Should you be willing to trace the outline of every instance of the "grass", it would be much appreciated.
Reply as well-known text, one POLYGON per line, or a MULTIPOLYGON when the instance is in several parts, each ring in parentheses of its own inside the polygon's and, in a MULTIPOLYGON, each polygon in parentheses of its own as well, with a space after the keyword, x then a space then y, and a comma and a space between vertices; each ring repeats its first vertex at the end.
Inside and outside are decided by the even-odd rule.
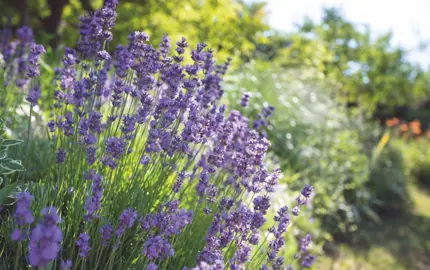
POLYGON ((401 270, 426 269, 430 269, 430 194, 414 184, 409 184, 408 188, 415 203, 413 210, 406 215, 385 218, 382 225, 367 225, 363 227, 355 233, 357 237, 355 243, 344 243, 337 245, 336 250, 331 257, 322 257, 318 262, 317 269, 349 269, 353 270, 357 269, 397 269, 401 270))

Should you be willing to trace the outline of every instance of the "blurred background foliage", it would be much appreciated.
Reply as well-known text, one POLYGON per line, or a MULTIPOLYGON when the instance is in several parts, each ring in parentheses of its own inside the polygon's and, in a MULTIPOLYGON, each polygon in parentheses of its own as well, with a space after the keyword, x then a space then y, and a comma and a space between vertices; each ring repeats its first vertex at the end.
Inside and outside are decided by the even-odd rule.
MULTIPOLYGON (((298 228, 313 231, 318 244, 329 257, 320 259, 320 269, 428 269, 430 265, 430 194, 430 134, 427 130, 430 122, 430 78, 428 69, 411 61, 407 50, 393 45, 391 33, 376 36, 368 26, 355 24, 347 20, 339 9, 327 8, 321 21, 317 23, 305 17, 293 32, 285 33, 269 28, 264 1, 251 3, 240 0, 122 0, 119 5, 117 23, 109 50, 126 41, 131 28, 147 31, 156 46, 166 32, 174 43, 185 35, 191 47, 203 41, 215 50, 218 61, 224 62, 227 57, 233 57, 233 66, 225 79, 226 101, 230 108, 240 110, 253 119, 268 105, 274 106, 276 110, 264 131, 272 142, 270 159, 274 166, 281 166, 284 176, 278 194, 279 203, 294 199, 292 190, 297 190, 305 183, 312 184, 317 191, 308 212, 300 220, 298 228), (421 133, 409 135, 400 129, 415 119, 421 126, 421 133), (239 105, 244 92, 251 93, 250 106, 244 108, 239 105), (396 128, 386 125, 386 121, 394 116, 400 121, 396 128)), ((53 71, 50 67, 60 61, 64 46, 71 46, 78 40, 78 16, 86 12, 91 12, 103 4, 102 0, 16 0, 0 2, 0 13, 3 25, 15 28, 27 24, 35 30, 37 42, 49 45, 42 72, 42 98, 51 99, 53 71)), ((24 124, 9 127, 14 133, 22 132, 24 124)), ((30 168, 31 173, 43 173, 42 169, 30 168)), ((43 106, 38 121, 44 123, 43 106)), ((25 118, 18 114, 8 114, 17 119, 25 118)), ((36 155, 32 164, 41 164, 36 155)), ((5 118, 6 124, 19 122, 5 118)), ((38 149, 45 147, 42 141, 38 149)), ((300 230, 293 235, 300 235, 300 230)))

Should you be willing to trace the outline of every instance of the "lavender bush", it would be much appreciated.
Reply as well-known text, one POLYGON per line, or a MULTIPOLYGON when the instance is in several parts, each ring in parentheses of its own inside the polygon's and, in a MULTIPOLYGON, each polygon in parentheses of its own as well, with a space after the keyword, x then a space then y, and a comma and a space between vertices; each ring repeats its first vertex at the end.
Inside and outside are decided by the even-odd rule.
MULTIPOLYGON (((268 214, 275 211, 270 202, 281 173, 279 169, 268 170, 265 165, 265 155, 270 143, 258 130, 258 121, 254 123, 236 111, 229 111, 219 102, 223 95, 222 80, 230 61, 220 65, 215 64, 212 51, 202 43, 192 50, 189 62, 186 58, 187 42, 184 38, 177 42, 172 56, 169 37, 164 36, 158 48, 151 46, 147 33, 135 31, 129 34, 129 44, 117 46, 111 55, 108 51, 108 45, 112 38, 111 30, 115 23, 117 0, 108 0, 102 9, 80 18, 80 39, 75 49, 66 48, 62 60, 62 66, 56 69, 54 101, 48 114, 50 118, 46 128, 50 144, 45 162, 47 168, 42 180, 20 175, 17 180, 22 191, 16 195, 17 204, 3 213, 1 230, 2 269, 20 269, 31 266, 43 269, 293 269, 293 265, 308 268, 316 259, 307 251, 312 237, 306 235, 294 257, 283 258, 284 238, 288 228, 312 195, 313 188, 305 185, 292 209, 285 206, 278 210, 273 221, 268 220, 268 214)), ((24 27, 16 32, 17 40, 3 33, 2 45, 5 85, 1 98, 9 104, 21 102, 19 96, 8 93, 25 92, 29 119, 27 145, 31 143, 31 119, 33 111, 42 103, 39 61, 46 49, 34 43, 31 29, 24 27)), ((244 96, 242 102, 247 107, 248 97, 244 96)))

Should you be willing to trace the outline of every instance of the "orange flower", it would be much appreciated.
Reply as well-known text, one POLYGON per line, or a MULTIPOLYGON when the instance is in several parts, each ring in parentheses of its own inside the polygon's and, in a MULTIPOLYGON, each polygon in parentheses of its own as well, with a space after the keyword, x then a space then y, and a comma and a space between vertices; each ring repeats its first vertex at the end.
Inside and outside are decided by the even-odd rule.
POLYGON ((412 132, 414 135, 418 135, 422 134, 421 124, 419 120, 415 120, 409 123, 409 127, 411 128, 412 132))
POLYGON ((391 119, 387 119, 386 122, 386 126, 388 127, 392 127, 398 125, 400 121, 398 118, 393 118, 391 119))
POLYGON ((409 129, 408 125, 404 123, 402 125, 401 123, 400 130, 403 132, 407 132, 409 129))

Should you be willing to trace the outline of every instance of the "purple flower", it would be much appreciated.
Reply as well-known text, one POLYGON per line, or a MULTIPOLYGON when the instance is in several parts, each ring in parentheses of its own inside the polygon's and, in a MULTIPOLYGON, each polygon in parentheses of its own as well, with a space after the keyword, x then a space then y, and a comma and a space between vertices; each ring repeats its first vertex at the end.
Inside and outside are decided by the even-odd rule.
POLYGON ((182 36, 181 40, 176 43, 177 46, 176 51, 179 55, 183 54, 185 52, 185 48, 189 47, 188 46, 186 39, 183 37, 182 36))
POLYGON ((125 150, 127 145, 127 141, 126 143, 122 138, 119 138, 111 137, 107 139, 106 146, 106 152, 112 156, 112 157, 117 159, 121 158, 121 157, 125 150))
POLYGON ((28 62, 27 71, 26 75, 30 78, 36 77, 40 76, 39 66, 38 61, 39 61, 42 54, 47 52, 46 51, 45 49, 42 45, 38 45, 33 43, 31 46, 30 53, 28 56, 27 60, 28 62))
POLYGON ((168 241, 160 236, 154 236, 152 237, 151 237, 145 242, 144 246, 143 253, 149 260, 158 259, 174 256, 174 250, 173 248, 168 241))
POLYGON ((55 132, 55 125, 56 127, 55 121, 51 120, 52 121, 49 121, 47 125, 50 132, 55 132))
POLYGON ((100 51, 102 46, 105 41, 112 41, 112 34, 110 31, 115 24, 116 16, 115 10, 118 3, 118 1, 114 0, 105 1, 105 5, 99 10, 97 10, 92 14, 80 18, 79 31, 81 36, 78 42, 77 47, 82 56, 89 59, 93 56, 99 51, 100 51))
POLYGON ((24 227, 33 223, 34 219, 30 206, 31 202, 34 198, 30 193, 26 192, 22 192, 17 195, 17 202, 16 209, 14 215, 16 224, 20 227, 14 230, 11 235, 11 239, 15 241, 22 241, 26 239, 29 230, 24 228, 24 227))
POLYGON ((296 199, 298 205, 305 205, 312 194, 313 192, 313 187, 309 185, 306 184, 304 188, 302 189, 301 193, 296 199))
POLYGON ((86 219, 90 219, 97 218, 97 216, 96 212, 101 209, 101 201, 103 194, 102 179, 103 179, 102 175, 98 174, 94 170, 90 170, 89 177, 93 180, 92 189, 92 196, 88 198, 86 203, 85 208, 87 211, 86 219))
POLYGON ((170 40, 168 36, 167 35, 163 35, 161 45, 160 43, 160 48, 159 50, 162 56, 165 57, 168 55, 170 48, 170 40))
POLYGON ((84 258, 88 256, 90 250, 91 250, 89 242, 90 240, 90 236, 86 233, 81 233, 79 236, 78 240, 76 241, 76 245, 79 249, 79 256, 82 258, 84 258))
POLYGON ((250 95, 248 93, 244 93, 241 99, 241 103, 240 103, 242 107, 247 107, 249 102, 250 95))
POLYGON ((184 180, 185 180, 186 174, 185 172, 180 172, 177 177, 177 179, 172 188, 172 190, 176 193, 178 193, 183 184, 184 180))
POLYGON ((30 193, 26 192, 22 192, 17 195, 17 204, 16 209, 14 215, 15 221, 19 228, 17 228, 13 231, 11 235, 11 239, 15 241, 20 241, 24 240, 27 236, 28 232, 24 227, 33 223, 34 219, 30 207, 31 203, 34 198, 30 193))
POLYGON ((96 153, 97 149, 95 147, 91 146, 89 146, 86 150, 86 159, 88 164, 91 165, 95 163, 96 159, 96 153))
POLYGON ((162 209, 158 212, 154 214, 148 214, 140 218, 141 228, 143 231, 147 231, 153 228, 158 228, 159 235, 171 236, 179 234, 184 227, 192 222, 193 216, 193 212, 182 209, 178 210, 179 201, 175 200, 163 205, 162 209))
POLYGON ((250 260, 251 250, 251 249, 248 245, 241 243, 243 244, 240 244, 232 260, 231 261, 231 269, 243 269, 245 263, 250 260))
POLYGON ((254 210, 257 211, 261 211, 264 215, 270 207, 270 198, 267 196, 258 196, 253 200, 254 206, 254 210))
POLYGON ((309 254, 307 254, 303 259, 301 263, 302 267, 306 268, 310 268, 314 263, 316 259, 316 256, 309 254))
POLYGON ((101 243, 103 247, 107 246, 112 236, 114 228, 109 224, 105 224, 100 230, 101 238, 101 243))
POLYGON ((107 155, 102 158, 102 163, 107 166, 111 167, 112 169, 117 167, 118 163, 119 160, 126 149, 128 144, 123 138, 121 138, 111 137, 107 139, 106 145, 106 149, 107 155))
POLYGON ((43 267, 47 266, 50 262, 56 259, 60 248, 60 243, 62 239, 62 233, 60 229, 57 225, 61 220, 57 213, 57 209, 54 207, 47 207, 42 210, 42 215, 43 217, 39 224, 34 228, 30 236, 29 247, 29 254, 28 256, 30 264, 35 267, 43 267))
POLYGON ((308 233, 305 237, 300 240, 300 248, 301 252, 306 252, 308 249, 308 247, 312 239, 312 236, 309 234, 308 233))
POLYGON ((24 226, 33 223, 34 219, 33 215, 32 214, 30 206, 32 201, 34 198, 30 193, 26 192, 22 192, 17 195, 17 204, 15 214, 14 213, 15 220, 18 226, 24 226))
POLYGON ((260 235, 258 233, 254 233, 254 235, 253 233, 249 239, 249 243, 253 245, 257 245, 259 243, 260 239, 260 235))
POLYGON ((91 111, 88 117, 88 121, 87 122, 89 130, 90 130, 93 132, 100 134, 102 130, 102 127, 101 120, 103 116, 100 112, 95 111, 91 111))
POLYGON ((33 32, 31 28, 27 26, 23 26, 23 27, 17 29, 16 34, 18 39, 19 39, 23 42, 29 43, 33 41, 34 39, 33 32))
POLYGON ((61 261, 60 269, 63 270, 70 270, 72 268, 73 264, 71 260, 69 259, 65 260, 67 261, 61 261))
POLYGON ((36 105, 38 103, 38 99, 39 99, 41 94, 40 89, 40 87, 36 84, 35 86, 30 89, 27 97, 26 98, 27 101, 31 103, 32 106, 36 105))
POLYGON ((302 189, 301 193, 304 197, 308 198, 312 195, 313 191, 313 187, 309 185, 306 184, 304 188, 302 189))
POLYGON ((300 210, 298 206, 295 206, 291 211, 294 216, 298 216, 300 214, 300 210))
POLYGON ((140 164, 144 165, 148 165, 151 159, 150 160, 150 156, 146 155, 144 155, 140 160, 140 164))
POLYGON ((149 263, 146 269, 147 270, 157 270, 158 268, 158 266, 154 263, 149 263))
POLYGON ((66 152, 60 148, 59 148, 56 155, 57 164, 60 164, 64 163, 66 156, 66 152))
POLYGON ((103 50, 98 52, 97 53, 96 58, 99 60, 103 60, 108 61, 112 58, 111 57, 107 51, 103 50))
POLYGON ((129 208, 131 209, 128 209, 124 210, 120 217, 118 227, 116 231, 116 235, 118 238, 122 236, 122 235, 125 231, 126 228, 131 228, 134 224, 135 221, 137 217, 137 212, 133 209, 129 208))

